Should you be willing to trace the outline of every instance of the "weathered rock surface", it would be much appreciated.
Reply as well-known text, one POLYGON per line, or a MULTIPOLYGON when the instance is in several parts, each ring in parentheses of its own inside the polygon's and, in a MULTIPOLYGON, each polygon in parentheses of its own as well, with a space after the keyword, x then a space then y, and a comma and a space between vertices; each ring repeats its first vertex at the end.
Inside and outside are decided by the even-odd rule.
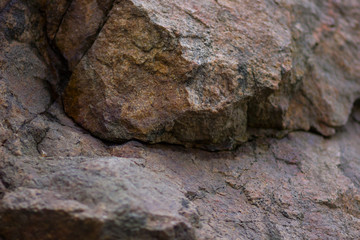
POLYGON ((7 158, 2 161, 0 167, 1 180, 7 188, 3 190, 3 197, 0 203, 0 235, 6 239, 209 239, 357 239, 360 234, 360 154, 358 146, 360 139, 360 125, 352 121, 331 140, 311 133, 295 132, 280 140, 270 139, 260 139, 244 145, 233 152, 214 153, 160 145, 150 147, 134 142, 119 146, 112 146, 112 155, 123 157, 92 158, 86 157, 52 157, 47 158, 29 157, 7 158))
MULTIPOLYGON (((247 126, 293 130, 298 129, 308 130, 312 128, 326 136, 334 134, 334 129, 346 123, 353 103, 360 95, 359 69, 360 63, 360 29, 359 25, 360 5, 358 1, 210 1, 158 1, 126 0, 114 2, 106 21, 95 41, 75 68, 65 94, 65 110, 75 121, 100 138, 112 141, 135 139, 150 142, 165 142, 206 147, 210 149, 232 148, 236 143, 247 141, 247 126)), ((76 34, 65 41, 58 40, 60 45, 79 38, 83 33, 76 34)), ((73 55, 80 55, 84 52, 70 49, 73 55)), ((92 12, 84 11, 89 18, 92 12)), ((78 25, 76 20, 72 25, 78 25)))
POLYGON ((359 239, 360 232, 360 101, 355 101, 359 96, 359 1, 221 1, 120 1, 62 0, 50 1, 0 0, 0 240, 154 239, 359 239), (93 135, 113 141, 136 139, 151 142, 163 141, 207 148, 211 150, 231 148, 240 142, 251 140, 230 151, 210 152, 173 145, 149 145, 133 140, 121 145, 96 139, 93 135), (62 103, 64 99, 67 112, 91 134, 65 115, 62 103), (329 138, 295 129, 310 130, 333 136, 329 138), (63 99, 62 92, 71 74, 71 80, 63 99))
POLYGON ((354 101, 359 97, 359 66, 360 56, 359 21, 354 19, 359 19, 360 14, 359 1, 277 1, 291 12, 290 27, 292 34, 292 76, 281 83, 279 89, 270 95, 266 103, 262 103, 257 100, 249 105, 249 109, 253 109, 249 115, 249 124, 253 126, 274 127, 292 129, 301 129, 308 130, 312 128, 326 136, 334 134, 335 128, 346 123, 354 101))
POLYGON ((106 147, 99 140, 95 139, 81 129, 75 126, 73 122, 65 116, 58 101, 54 102, 56 95, 57 74, 50 62, 50 54, 47 39, 43 30, 46 23, 38 10, 40 5, 23 1, 12 0, 3 5, 0 17, 0 93, 0 154, 23 155, 31 155, 48 154, 62 156, 76 156, 81 155, 92 156, 105 155, 106 147))
POLYGON ((68 63, 69 69, 71 70, 75 67, 86 51, 93 43, 99 30, 106 20, 107 15, 111 7, 114 0, 99 1, 97 0, 73 0, 69 5, 65 12, 61 22, 53 39, 55 45, 60 51, 68 63))
POLYGON ((51 75, 44 58, 38 49, 44 49, 45 41, 42 27, 44 23, 42 19, 34 8, 20 1, 5 1, 6 3, 1 5, 0 26, 0 109, 0 142, 1 146, 8 144, 11 137, 20 142, 22 138, 19 134, 20 129, 38 115, 44 112, 51 103, 52 99, 50 88, 51 75))

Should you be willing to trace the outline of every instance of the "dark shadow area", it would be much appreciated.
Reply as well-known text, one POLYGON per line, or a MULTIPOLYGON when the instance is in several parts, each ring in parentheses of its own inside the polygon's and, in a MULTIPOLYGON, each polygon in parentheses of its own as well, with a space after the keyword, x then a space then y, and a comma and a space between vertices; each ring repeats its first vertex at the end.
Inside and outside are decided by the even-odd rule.
POLYGON ((346 138, 342 141, 340 146, 341 150, 341 162, 338 166, 344 174, 346 176, 353 182, 356 187, 360 188, 360 149, 359 144, 360 138, 359 133, 360 127, 359 122, 360 124, 360 98, 354 103, 351 115, 350 114, 349 120, 346 126, 342 128, 342 132, 346 132, 350 133, 355 136, 351 138, 346 138))

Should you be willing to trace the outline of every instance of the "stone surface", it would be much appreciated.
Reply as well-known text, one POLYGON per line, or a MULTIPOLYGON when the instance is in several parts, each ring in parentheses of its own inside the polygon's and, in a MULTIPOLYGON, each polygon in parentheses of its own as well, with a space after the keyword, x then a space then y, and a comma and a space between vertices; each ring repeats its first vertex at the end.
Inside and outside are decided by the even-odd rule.
MULTIPOLYGON (((67 62, 70 70, 74 68, 87 50, 92 44, 96 38, 99 30, 106 20, 107 15, 111 7, 114 0, 99 1, 97 0, 75 0, 70 2, 64 14, 62 20, 58 27, 57 31, 53 38, 54 44, 59 50, 67 62)), ((51 16, 54 15, 50 11, 51 16)), ((55 16, 59 16, 59 14, 55 14, 55 16)))
POLYGON ((56 158, 49 159, 30 158, 26 159, 18 158, 14 161, 3 162, 3 173, 7 171, 6 165, 12 164, 18 165, 13 170, 24 170, 25 175, 15 173, 12 179, 8 179, 6 175, 2 175, 4 179, 17 185, 28 174, 39 176, 37 180, 33 178, 17 190, 5 195, 1 202, 1 235, 8 239, 132 239, 177 239, 181 240, 194 239, 194 233, 185 219, 176 211, 181 205, 181 195, 175 184, 167 183, 164 178, 143 168, 140 160, 133 159, 105 158, 88 159, 80 158, 56 158), (33 168, 32 163, 37 159, 38 167, 33 168), (168 199, 172 194, 174 199, 168 199), (55 163, 62 163, 60 167, 55 163), (47 186, 53 189, 46 190, 47 186), (48 169, 54 173, 49 174, 48 169))
POLYGON ((0 107, 0 154, 25 155, 31 155, 36 156, 40 154, 45 155, 72 156, 82 155, 91 156, 106 155, 106 146, 98 140, 93 138, 86 132, 75 126, 71 120, 66 117, 62 110, 61 100, 54 102, 56 95, 55 90, 58 82, 57 77, 50 62, 49 46, 44 32, 45 20, 38 10, 40 5, 33 5, 23 1, 12 0, 2 7, 0 22, 0 107))
POLYGON ((42 0, 38 0, 38 2, 39 2, 43 12, 45 12, 46 24, 46 32, 47 36, 50 41, 53 41, 59 30, 59 28, 67 11, 71 4, 72 0, 54 0, 50 1, 42 0))
POLYGON ((8 145, 10 137, 16 138, 19 143, 22 137, 18 134, 20 129, 28 123, 38 115, 45 111, 50 105, 52 100, 50 83, 51 74, 44 59, 41 55, 39 49, 44 49, 45 42, 42 27, 44 22, 35 9, 28 5, 20 1, 7 1, 7 4, 3 5, 0 14, 0 97, 0 146, 8 145))
POLYGON ((127 0, 119 1, 62 0, 50 1, 0 0, 0 240, 62 240, 85 239, 101 240, 186 239, 210 240, 217 239, 357 239, 360 235, 360 100, 355 101, 359 96, 359 1, 284 1, 156 1, 127 0), (147 141, 152 143, 161 141, 216 150, 236 147, 231 151, 212 152, 168 144, 148 145, 147 141), (63 101, 68 112, 82 127, 64 113, 63 101), (328 137, 295 129, 312 130, 328 137), (64 97, 61 93, 72 75, 64 97), (127 139, 133 140, 122 144, 115 142, 127 139), (113 142, 99 140, 99 136, 113 142))
POLYGON ((293 49, 292 56, 292 76, 281 83, 280 88, 269 96, 268 100, 264 103, 256 101, 249 106, 251 113, 249 117, 249 124, 253 126, 271 127, 308 130, 312 128, 326 136, 334 134, 335 128, 346 123, 354 101, 359 97, 359 69, 360 53, 359 24, 358 20, 360 16, 359 1, 277 1, 291 13, 290 22, 293 49))
POLYGON ((223 148, 229 147, 236 141, 245 140, 247 104, 245 99, 256 94, 255 84, 261 89, 275 89, 281 79, 281 69, 290 70, 290 35, 285 38, 286 32, 278 23, 270 33, 266 25, 273 14, 265 4, 260 3, 256 6, 247 5, 246 14, 240 15, 237 9, 244 4, 234 2, 233 8, 222 6, 215 2, 211 3, 192 1, 182 4, 176 2, 163 4, 158 1, 121 1, 114 4, 107 21, 96 40, 74 71, 64 97, 66 112, 83 126, 97 136, 112 141, 119 141, 133 138, 145 141, 158 142, 213 144, 223 148), (251 72, 256 66, 256 74, 251 72))
POLYGON ((148 146, 135 142, 111 147, 111 152, 115 157, 98 158, 80 157, 56 157, 47 158, 29 157, 7 158, 2 161, 0 167, 1 181, 7 186, 0 204, 0 235, 7 239, 71 239, 75 237, 81 239, 268 239, 356 239, 360 233, 360 158, 358 145, 360 141, 360 125, 352 121, 330 140, 311 133, 294 132, 282 139, 263 138, 243 145, 235 151, 214 153, 165 145, 148 146))
POLYGON ((135 139, 150 142, 164 142, 205 147, 212 150, 229 148, 247 140, 247 126, 267 128, 315 130, 326 136, 334 134, 335 128, 346 124, 353 102, 360 96, 359 70, 360 54, 359 1, 245 1, 158 1, 127 0, 115 2, 104 25, 94 43, 75 68, 64 98, 66 112, 78 123, 98 137, 112 141, 135 139))

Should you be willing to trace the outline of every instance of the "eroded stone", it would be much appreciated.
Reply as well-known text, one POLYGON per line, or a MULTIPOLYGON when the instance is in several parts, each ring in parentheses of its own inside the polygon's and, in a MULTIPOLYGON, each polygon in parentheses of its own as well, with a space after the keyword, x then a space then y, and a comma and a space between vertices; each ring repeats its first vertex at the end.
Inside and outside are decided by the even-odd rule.
POLYGON ((351 64, 359 61, 359 26, 353 21, 359 14, 356 1, 343 2, 333 1, 326 3, 279 1, 275 3, 271 1, 193 1, 181 2, 128 0, 115 2, 106 22, 95 41, 75 68, 64 97, 66 112, 77 122, 98 137, 112 141, 135 139, 150 142, 165 142, 218 149, 227 149, 247 140, 247 126, 268 128, 316 130, 325 135, 331 135, 335 132, 334 128, 345 124, 349 115, 353 101, 360 95, 358 64, 351 64))

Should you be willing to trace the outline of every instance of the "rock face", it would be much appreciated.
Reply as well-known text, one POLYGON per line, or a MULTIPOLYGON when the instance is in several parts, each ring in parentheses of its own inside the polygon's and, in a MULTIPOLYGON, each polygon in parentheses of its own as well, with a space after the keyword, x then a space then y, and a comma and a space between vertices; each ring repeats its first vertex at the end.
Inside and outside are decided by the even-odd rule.
MULTIPOLYGON (((50 69, 47 67, 45 51, 40 51, 46 49, 46 43, 42 28, 44 21, 37 13, 34 6, 30 6, 20 1, 2 1, 1 7, 0 30, 0 66, 1 70, 0 75, 0 140, 1 146, 10 144, 10 142, 15 141, 19 142, 24 139, 20 136, 20 129, 39 114, 45 112, 52 100, 50 84, 52 78, 50 69)), ((17 144, 12 144, 11 148, 16 151, 13 146, 17 144)))
MULTIPOLYGON (((293 130, 298 129, 308 130, 312 128, 326 136, 334 134, 334 128, 345 125, 353 103, 360 95, 359 69, 360 63, 360 28, 357 20, 360 16, 359 1, 295 1, 200 1, 130 1, 115 1, 105 23, 95 41, 75 68, 64 98, 66 112, 78 123, 100 138, 112 141, 137 139, 148 142, 165 142, 206 147, 212 149, 232 148, 236 143, 247 141, 247 126, 293 130)), ((83 35, 69 36, 69 41, 76 40, 83 35)), ((71 49, 73 55, 83 54, 71 49)))
MULTIPOLYGON (((65 158, 41 161, 43 165, 36 169, 31 166, 35 158, 26 159, 16 158, 19 169, 34 171, 41 179, 38 183, 43 186, 41 190, 36 186, 30 183, 29 187, 18 187, 16 191, 5 195, 2 201, 1 224, 1 231, 5 239, 47 239, 46 236, 50 235, 52 239, 174 239, 189 240, 194 239, 194 233, 187 221, 176 210, 181 207, 181 194, 174 184, 166 183, 166 179, 140 166, 141 161, 134 159, 106 158, 101 159, 65 158), (54 190, 46 190, 45 185, 52 186, 54 190), (53 164, 53 160, 61 164, 60 168, 53 164), (62 194, 55 188, 66 190, 62 194), (53 176, 49 175, 49 170, 54 172, 53 176), (81 194, 71 196, 75 191, 81 194), (174 199, 167 199, 171 194, 174 199), (101 168, 101 175, 97 174, 101 168), (25 230, 19 232, 19 228, 25 230), (158 188, 161 192, 156 193, 158 188)), ((15 174, 11 181, 21 181, 23 176, 15 174)), ((13 163, 5 161, 3 168, 6 172, 6 165, 13 163)))
POLYGON ((43 158, 31 157, 6 158, 1 161, 1 179, 5 186, 0 204, 0 235, 5 239, 227 239, 357 239, 360 234, 360 154, 358 146, 360 139, 360 124, 352 121, 331 140, 310 133, 295 132, 280 140, 270 139, 261 139, 244 145, 233 152, 214 153, 160 145, 150 147, 134 142, 119 146, 113 146, 110 151, 115 157, 98 158, 80 157, 53 157, 43 158))
POLYGON ((75 156, 79 155, 94 156, 98 150, 102 156, 105 148, 99 140, 92 138, 89 134, 78 128, 62 113, 60 100, 55 101, 57 94, 57 84, 61 85, 58 78, 59 71, 54 70, 60 60, 52 57, 55 53, 50 49, 44 29, 47 23, 38 10, 44 6, 39 2, 13 1, 5 1, 1 8, 0 23, 0 93, 0 154, 4 153, 18 156, 25 155, 36 155, 49 153, 62 156, 75 156))
POLYGON ((222 1, 110 0, 106 1, 84 0, 0 0, 0 240, 71 240, 75 239, 108 240, 122 239, 127 240, 299 239, 358 239, 360 235, 360 75, 359 31, 360 3, 354 0, 300 1, 281 0, 247 1, 222 1), (176 145, 178 144, 215 150, 236 148, 230 151, 208 151, 176 145), (122 145, 116 142, 132 139, 122 145))

